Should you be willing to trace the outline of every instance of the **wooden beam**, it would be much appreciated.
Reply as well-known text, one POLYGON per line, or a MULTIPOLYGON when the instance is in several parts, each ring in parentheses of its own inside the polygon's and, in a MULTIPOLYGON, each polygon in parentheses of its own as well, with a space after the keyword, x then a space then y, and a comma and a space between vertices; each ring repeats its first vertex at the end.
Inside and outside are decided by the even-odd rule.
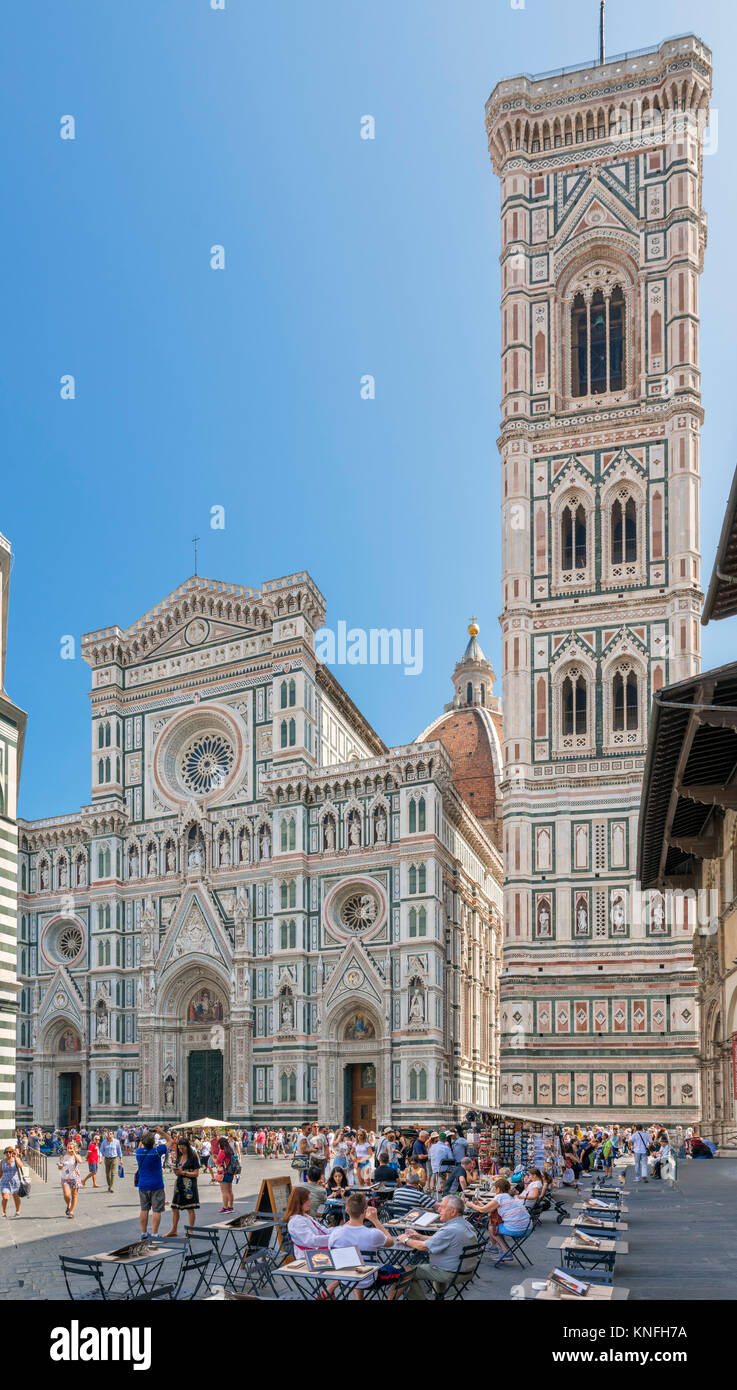
POLYGON ((696 858, 708 859, 719 857, 721 852, 721 836, 716 833, 706 836, 693 836, 689 838, 671 837, 669 841, 671 845, 696 858))
POLYGON ((701 710, 695 711, 696 718, 700 724, 717 727, 729 728, 737 732, 737 710, 731 707, 720 708, 711 706, 708 710, 701 710))
POLYGON ((681 796, 701 804, 718 806, 724 809, 737 810, 737 783, 726 786, 722 784, 681 784, 679 791, 681 796))

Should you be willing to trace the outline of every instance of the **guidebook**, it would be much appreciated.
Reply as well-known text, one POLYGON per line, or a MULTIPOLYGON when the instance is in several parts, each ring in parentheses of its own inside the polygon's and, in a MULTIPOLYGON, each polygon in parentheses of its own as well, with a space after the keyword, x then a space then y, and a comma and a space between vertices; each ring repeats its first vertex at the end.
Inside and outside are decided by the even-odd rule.
POLYGON ((584 1245, 594 1248, 599 1248, 601 1244, 601 1240, 592 1236, 576 1226, 574 1233, 576 1238, 584 1245))
POLYGON ((560 1268, 555 1268, 550 1275, 551 1280, 562 1287, 568 1293, 580 1297, 586 1296, 591 1284, 576 1279, 568 1273, 560 1268))

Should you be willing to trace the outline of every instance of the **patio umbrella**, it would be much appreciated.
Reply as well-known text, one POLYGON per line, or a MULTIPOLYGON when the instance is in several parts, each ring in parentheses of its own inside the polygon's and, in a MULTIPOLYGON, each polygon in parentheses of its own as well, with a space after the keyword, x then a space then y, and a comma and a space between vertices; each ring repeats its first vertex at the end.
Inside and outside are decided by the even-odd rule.
POLYGON ((177 1122, 171 1128, 180 1129, 198 1130, 211 1129, 224 1129, 228 1128, 226 1120, 206 1117, 201 1119, 177 1122))

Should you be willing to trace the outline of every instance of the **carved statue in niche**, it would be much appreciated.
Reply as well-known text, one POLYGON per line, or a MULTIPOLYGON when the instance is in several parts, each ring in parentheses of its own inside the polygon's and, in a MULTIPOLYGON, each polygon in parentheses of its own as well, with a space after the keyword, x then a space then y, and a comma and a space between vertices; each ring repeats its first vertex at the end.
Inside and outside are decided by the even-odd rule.
POLYGON ((195 838, 190 844, 188 855, 188 868, 202 868, 203 864, 203 859, 201 847, 199 839, 195 838))
POLYGON ((148 876, 155 876, 158 870, 157 861, 157 855, 156 850, 152 847, 148 852, 147 864, 148 876))
POLYGON ((109 1034, 109 1023, 107 1013, 102 1006, 98 1008, 96 1019, 96 1039, 107 1039, 109 1034))
POLYGON ((586 935, 588 931, 588 913, 587 906, 584 900, 579 900, 576 911, 576 935, 586 935))
POLYGON ((614 934, 625 934, 626 928, 626 923, 624 905, 622 898, 618 896, 614 900, 612 908, 612 930, 614 934))
POLYGON ((173 1107, 175 1098, 175 1084, 172 1076, 168 1075, 165 1080, 164 1085, 164 1103, 168 1108, 173 1107))
POLYGON ((424 991, 418 986, 414 986, 411 991, 410 995, 409 1020, 409 1024, 424 1022, 425 1015, 424 998, 424 991))
POLYGON ((169 843, 166 850, 166 870, 167 874, 175 873, 176 863, 176 857, 174 847, 171 843, 169 843))
POLYGON ((80 858, 77 862, 77 886, 86 886, 87 880, 87 870, 86 861, 84 858, 80 858))
POLYGON ((139 874, 139 857, 137 849, 134 849, 129 852, 129 876, 131 879, 138 878, 139 874))
POLYGON ((239 862, 244 863, 248 862, 249 856, 249 836, 245 829, 242 829, 238 838, 239 851, 238 852, 239 862))
POLYGON ((231 867, 231 855, 230 842, 227 836, 222 836, 220 843, 220 851, 219 860, 221 867, 231 867))
POLYGON ((280 1029, 285 1030, 290 1030, 294 1028, 294 1002, 290 992, 285 991, 281 997, 280 1006, 280 1029))
POLYGON ((64 888, 68 886, 68 872, 66 860, 62 858, 59 868, 59 887, 64 888))
POLYGON ((382 809, 377 812, 375 820, 375 837, 376 843, 381 844, 386 842, 387 834, 387 821, 385 812, 382 809))
POLYGON ((350 817, 349 826, 349 842, 351 846, 360 846, 361 842, 361 826, 358 812, 352 812, 350 817))
POLYGON ((40 867, 40 885, 42 890, 48 889, 48 868, 45 862, 40 867))
POLYGON ((663 934, 665 928, 665 915, 662 898, 658 894, 652 902, 651 911, 651 932, 663 934))
POLYGON ((327 850, 333 850, 335 847, 335 826, 333 816, 328 816, 325 821, 324 826, 324 848, 327 850))
POLYGON ((538 937, 550 937, 551 933, 551 918, 549 904, 545 898, 538 904, 538 937))
POLYGON ((262 827, 259 836, 259 843, 260 857, 262 860, 270 858, 271 853, 271 838, 268 828, 262 827))

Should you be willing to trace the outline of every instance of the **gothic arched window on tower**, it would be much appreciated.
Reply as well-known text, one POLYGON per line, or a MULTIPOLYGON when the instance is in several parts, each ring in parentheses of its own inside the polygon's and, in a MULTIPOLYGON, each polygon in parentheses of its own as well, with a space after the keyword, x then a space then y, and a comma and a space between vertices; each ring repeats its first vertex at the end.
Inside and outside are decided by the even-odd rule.
POLYGON ((631 669, 629 672, 616 671, 613 680, 613 731, 638 730, 638 686, 636 673, 631 669))
POLYGON ((621 390, 624 384, 624 293, 619 285, 605 292, 600 288, 585 296, 580 290, 574 297, 571 312, 571 390, 575 398, 621 390))
POLYGON ((583 676, 574 672, 566 676, 562 688, 562 729, 563 735, 585 735, 587 731, 587 693, 586 682, 583 676))
POLYGON ((587 521, 585 509, 582 504, 573 501, 564 507, 561 518, 561 552, 562 570, 567 571, 585 568, 587 560, 587 521))
POLYGON ((637 558, 637 512, 635 500, 631 496, 615 498, 611 513, 611 562, 616 565, 635 562, 637 558))
POLYGON ((466 701, 467 705, 472 705, 473 701, 473 690, 472 683, 468 681, 466 689, 466 701))

